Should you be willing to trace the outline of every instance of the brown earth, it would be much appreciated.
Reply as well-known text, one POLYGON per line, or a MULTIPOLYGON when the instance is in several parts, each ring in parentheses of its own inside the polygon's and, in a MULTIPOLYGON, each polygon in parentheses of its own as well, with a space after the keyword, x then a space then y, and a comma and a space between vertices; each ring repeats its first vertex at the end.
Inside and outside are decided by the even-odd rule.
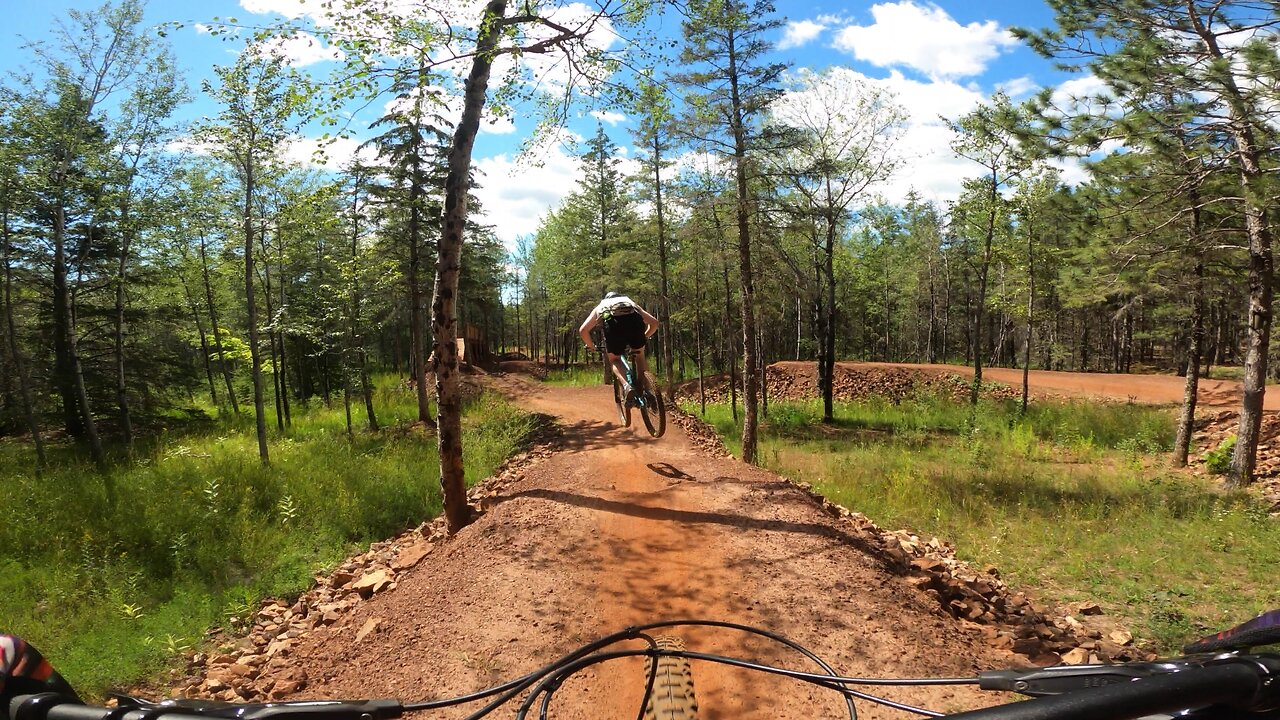
MULTIPOLYGON (((974 572, 945 543, 882 530, 860 515, 831 505, 789 481, 726 456, 691 417, 672 423, 661 440, 619 426, 608 387, 548 388, 511 373, 489 378, 505 394, 556 423, 550 437, 472 493, 483 514, 454 538, 445 538, 438 522, 396 538, 345 564, 295 603, 267 603, 253 619, 252 632, 228 639, 218 653, 193 657, 193 676, 174 689, 187 696, 253 699, 393 697, 409 700, 457 695, 522 675, 588 641, 633 624, 690 617, 752 624, 797 640, 850 676, 968 676, 987 668, 1138 656, 1124 631, 1099 618, 1097 606, 1048 612, 1003 585, 995 568, 974 572)), ((787 680, 695 660, 696 688, 704 718, 816 718, 841 716, 843 704, 834 693, 787 680)), ((634 717, 643 687, 642 660, 629 659, 587 669, 555 695, 553 718, 634 717)), ((737 633, 681 628, 688 649, 813 669, 793 654, 737 633)), ((1000 701, 964 686, 924 689, 890 688, 882 695, 946 712, 1000 701)), ((861 702, 862 717, 898 716, 861 702)), ((452 709, 429 717, 463 717, 452 709)))

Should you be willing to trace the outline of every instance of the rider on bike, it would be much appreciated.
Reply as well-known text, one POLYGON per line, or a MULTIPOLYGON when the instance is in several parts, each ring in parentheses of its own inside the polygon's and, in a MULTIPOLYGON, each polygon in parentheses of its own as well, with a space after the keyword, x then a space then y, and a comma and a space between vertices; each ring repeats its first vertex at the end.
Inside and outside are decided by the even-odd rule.
POLYGON ((602 301, 595 306, 581 325, 579 332, 589 350, 595 351, 596 347, 590 335, 591 330, 598 324, 602 327, 605 348, 614 373, 624 389, 630 403, 632 388, 626 384, 624 369, 620 361, 620 356, 628 346, 636 351, 637 377, 644 378, 647 371, 645 351, 646 341, 657 331, 659 324, 657 319, 628 297, 615 292, 608 292, 602 301))

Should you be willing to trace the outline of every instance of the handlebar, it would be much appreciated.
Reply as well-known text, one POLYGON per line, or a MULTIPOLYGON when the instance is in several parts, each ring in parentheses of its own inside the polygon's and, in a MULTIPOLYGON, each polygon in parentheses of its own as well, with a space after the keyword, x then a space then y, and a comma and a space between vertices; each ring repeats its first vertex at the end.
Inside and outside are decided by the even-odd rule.
MULTIPOLYGON (((1211 664, 1184 667, 1161 674, 1124 681, 1121 675, 1106 677, 1100 685, 1087 687, 1056 695, 1032 699, 1006 705, 947 716, 956 720, 1068 720, 1074 718, 1093 718, 1117 720, 1208 708, 1218 706, 1248 713, 1273 711, 1280 706, 1277 678, 1280 678, 1280 656, 1238 656, 1221 659, 1211 664)), ((1235 717, 1225 713, 1216 713, 1207 717, 1235 717)))
MULTIPOLYGON (((828 663, 795 642, 765 630, 728 622, 704 620, 672 620, 628 628, 588 644, 551 663, 520 678, 461 696, 406 704, 398 700, 305 701, 258 704, 235 704, 182 700, 157 703, 126 698, 119 708, 85 706, 73 695, 50 692, 15 696, 8 704, 0 703, 0 720, 392 720, 404 714, 484 701, 488 704, 467 717, 481 718, 512 701, 518 703, 517 719, 525 718, 541 700, 540 717, 545 717, 552 696, 569 677, 583 669, 624 657, 663 657, 713 662, 811 683, 843 695, 851 720, 857 720, 856 699, 928 716, 968 720, 1066 720, 1070 719, 1125 720, 1163 714, 1189 718, 1216 718, 1273 717, 1280 708, 1280 655, 1231 653, 1196 655, 1164 661, 1105 665, 1062 666, 985 672, 971 678, 864 678, 839 676, 828 663), (726 629, 757 635, 785 646, 817 666, 813 673, 743 659, 673 648, 656 641, 649 632, 680 626, 726 629), (1018 692, 1033 699, 945 716, 878 697, 857 686, 976 685, 979 689, 1018 692), (619 642, 645 640, 645 648, 618 648, 619 642)), ((645 698, 654 685, 651 675, 645 698)))

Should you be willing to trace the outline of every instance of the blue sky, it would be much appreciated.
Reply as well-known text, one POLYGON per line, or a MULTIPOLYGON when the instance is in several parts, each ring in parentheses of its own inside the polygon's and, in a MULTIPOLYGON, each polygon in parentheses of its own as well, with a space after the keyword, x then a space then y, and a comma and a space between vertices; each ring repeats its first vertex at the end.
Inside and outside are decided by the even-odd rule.
MULTIPOLYGON (((901 172, 876 190, 893 201, 912 189, 941 202, 954 198, 963 179, 977 171, 945 150, 949 134, 939 116, 957 118, 1001 88, 1017 99, 1046 84, 1086 93, 1094 84, 1091 79, 1066 77, 1007 34, 1010 26, 1044 27, 1053 19, 1043 0, 902 0, 819 3, 778 0, 777 11, 787 22, 774 38, 777 58, 799 68, 838 68, 842 72, 893 91, 911 118, 897 148, 905 160, 901 172)), ((517 112, 514 119, 486 126, 476 144, 475 165, 485 173, 485 189, 480 193, 492 223, 506 243, 535 230, 540 216, 574 187, 578 165, 563 145, 553 145, 533 164, 518 158, 518 144, 534 123, 517 112)), ((199 97, 199 79, 209 76, 212 65, 229 63, 238 47, 195 29, 217 17, 235 16, 243 22, 264 21, 283 13, 293 17, 319 8, 320 0, 151 0, 146 15, 150 22, 182 21, 186 27, 170 34, 175 51, 198 99, 183 111, 194 118, 217 110, 199 97)), ((90 9, 99 3, 86 0, 45 0, 41 2, 9 2, 0 32, 0 68, 7 74, 31 60, 21 41, 41 39, 68 9, 90 9)), ((599 121, 625 154, 632 155, 625 114, 599 111, 595 117, 585 115, 570 124, 570 135, 592 135, 599 121)), ((321 45, 300 43, 289 49, 298 64, 322 71, 331 65, 321 45)), ((300 138, 295 156, 309 158, 309 144, 300 138)), ((335 148, 332 154, 341 158, 343 148, 335 148)))

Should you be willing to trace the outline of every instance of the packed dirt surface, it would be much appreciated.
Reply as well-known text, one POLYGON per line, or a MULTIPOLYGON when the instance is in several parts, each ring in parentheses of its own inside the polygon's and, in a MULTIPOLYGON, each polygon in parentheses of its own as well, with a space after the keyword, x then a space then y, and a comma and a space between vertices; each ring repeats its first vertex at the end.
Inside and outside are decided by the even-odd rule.
MULTIPOLYGON (((972 572, 942 542, 881 531, 863 517, 827 504, 788 481, 710 450, 715 443, 672 422, 661 440, 620 426, 608 387, 548 388, 525 376, 501 375, 490 380, 518 403, 554 421, 554 439, 472 493, 484 514, 455 537, 445 538, 437 523, 380 545, 336 571, 295 603, 263 606, 252 632, 215 657, 196 657, 198 675, 177 688, 185 696, 266 699, 395 697, 408 700, 458 695, 523 675, 593 639, 635 624, 698 617, 754 625, 797 640, 849 676, 971 676, 981 669, 1056 662, 1069 646, 1079 662, 1097 659, 1110 642, 1097 632, 1058 642, 1082 626, 1073 618, 1051 622, 1029 600, 1003 587, 995 569, 972 572)), ((835 693, 777 677, 694 661, 696 692, 703 718, 841 718, 844 704, 835 693)), ((586 669, 555 695, 552 718, 634 718, 643 690, 643 660, 632 658, 586 669)), ((704 628, 678 629, 688 649, 817 670, 795 653, 738 633, 704 628)), ((964 686, 923 689, 889 688, 882 695, 947 712, 1001 701, 964 686)), ((899 716, 860 702, 860 717, 899 716)), ((462 717, 466 713, 451 708, 431 717, 462 717)))

